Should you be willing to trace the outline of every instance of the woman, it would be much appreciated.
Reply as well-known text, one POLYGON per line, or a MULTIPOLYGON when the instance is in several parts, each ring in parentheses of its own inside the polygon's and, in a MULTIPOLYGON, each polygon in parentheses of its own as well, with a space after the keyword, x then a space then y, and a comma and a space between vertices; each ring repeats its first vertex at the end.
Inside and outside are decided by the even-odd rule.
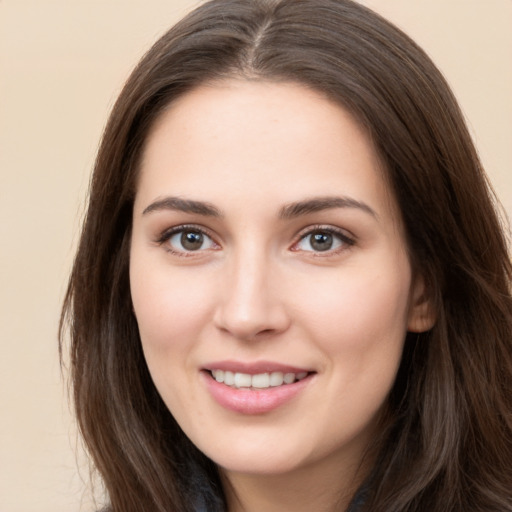
POLYGON ((71 370, 76 411, 83 438, 107 489, 112 511, 237 510, 512 511, 512 371, 510 267, 505 241, 486 179, 456 103, 438 70, 411 40, 376 14, 349 0, 214 0, 199 7, 161 38, 141 61, 121 93, 106 128, 92 180, 88 210, 63 312, 70 325, 71 370))

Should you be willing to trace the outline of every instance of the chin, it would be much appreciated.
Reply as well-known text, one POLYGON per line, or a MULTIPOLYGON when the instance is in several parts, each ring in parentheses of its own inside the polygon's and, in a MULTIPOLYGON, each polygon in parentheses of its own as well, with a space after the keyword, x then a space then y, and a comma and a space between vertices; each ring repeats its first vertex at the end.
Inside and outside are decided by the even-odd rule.
POLYGON ((233 473, 260 476, 280 476, 292 473, 307 465, 307 463, 284 456, 273 454, 260 454, 250 457, 241 457, 238 455, 231 457, 219 457, 218 460, 214 460, 221 469, 227 473, 233 473))
POLYGON ((223 441, 216 441, 210 438, 203 448, 199 443, 195 445, 222 469, 229 472, 248 474, 271 475, 284 474, 295 470, 303 465, 307 465, 307 454, 297 449, 297 443, 287 445, 271 440, 263 434, 258 440, 256 436, 247 436, 239 435, 237 441, 230 438, 223 441))

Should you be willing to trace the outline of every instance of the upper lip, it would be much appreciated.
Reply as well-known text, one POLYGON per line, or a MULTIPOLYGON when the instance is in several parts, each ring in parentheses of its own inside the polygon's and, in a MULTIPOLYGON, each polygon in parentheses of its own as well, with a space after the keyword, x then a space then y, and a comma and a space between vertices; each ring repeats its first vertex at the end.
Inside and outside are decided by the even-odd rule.
POLYGON ((294 366, 270 361, 262 361, 248 362, 228 360, 207 363, 203 369, 210 371, 217 370, 230 371, 234 373, 243 373, 253 375, 264 373, 280 372, 285 373, 291 373, 312 372, 312 370, 308 368, 294 366))

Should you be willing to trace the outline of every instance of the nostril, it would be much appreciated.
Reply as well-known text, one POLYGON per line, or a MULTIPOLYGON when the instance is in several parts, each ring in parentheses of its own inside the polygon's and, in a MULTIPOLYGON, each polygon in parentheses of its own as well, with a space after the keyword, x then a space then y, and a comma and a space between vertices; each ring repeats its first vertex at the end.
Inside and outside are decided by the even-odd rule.
POLYGON ((261 336, 270 335, 276 332, 276 330, 274 329, 264 329, 257 333, 257 336, 261 336))

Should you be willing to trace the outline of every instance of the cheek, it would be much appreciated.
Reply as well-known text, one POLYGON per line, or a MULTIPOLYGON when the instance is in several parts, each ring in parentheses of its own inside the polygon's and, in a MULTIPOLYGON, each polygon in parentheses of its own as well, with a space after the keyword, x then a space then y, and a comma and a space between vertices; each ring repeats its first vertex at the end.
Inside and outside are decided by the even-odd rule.
POLYGON ((334 355, 338 354, 344 358, 349 351, 353 356, 367 357, 373 349, 380 352, 394 344, 400 349, 406 332, 408 311, 410 278, 406 274, 388 269, 370 270, 366 267, 360 272, 352 268, 324 282, 318 282, 318 293, 301 293, 305 300, 301 306, 311 337, 321 343, 323 348, 334 355))
POLYGON ((139 330, 144 356, 154 383, 166 405, 179 418, 196 400, 191 380, 196 373, 195 349, 206 325, 207 319, 211 317, 209 292, 204 285, 200 286, 200 275, 193 278, 186 272, 173 272, 170 266, 146 265, 147 262, 132 258, 130 273, 130 280, 132 299, 139 330), (186 394, 182 394, 184 389, 192 390, 186 394), (152 268, 151 272, 146 270, 152 268))
MULTIPOLYGON (((304 294, 302 327, 307 330, 309 339, 314 341, 317 348, 326 356, 324 369, 329 381, 324 414, 336 424, 346 422, 348 431, 353 433, 361 429, 363 425, 372 425, 392 386, 401 360, 407 325, 409 286, 409 275, 389 267, 374 272, 367 266, 364 272, 358 273, 355 268, 323 284, 321 293, 304 294)), ((333 426, 332 439, 338 439, 340 435, 333 426)))
POLYGON ((192 343, 205 324, 206 319, 212 316, 209 297, 212 293, 205 285, 208 281, 202 279, 197 273, 193 275, 189 272, 173 272, 169 267, 158 270, 157 266, 150 272, 135 259, 131 265, 130 274, 130 280, 132 299, 141 337, 145 352, 149 349, 156 351, 175 351, 185 347, 192 343))

